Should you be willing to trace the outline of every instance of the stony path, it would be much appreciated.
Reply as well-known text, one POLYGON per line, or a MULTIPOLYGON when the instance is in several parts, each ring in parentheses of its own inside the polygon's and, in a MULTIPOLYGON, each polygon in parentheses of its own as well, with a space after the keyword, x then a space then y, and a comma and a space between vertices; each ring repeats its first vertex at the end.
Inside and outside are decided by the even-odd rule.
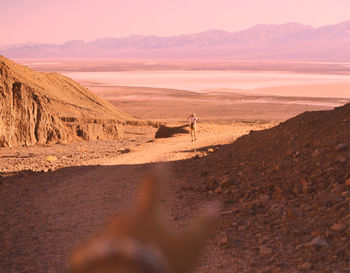
POLYGON ((68 168, 49 174, 32 175, 21 179, 13 178, 3 183, 0 188, 0 193, 2 197, 1 206, 1 221, 0 230, 1 236, 0 261, 0 272, 63 272, 67 270, 66 265, 67 255, 72 247, 81 239, 104 223, 105 219, 117 211, 126 207, 130 202, 130 198, 143 173, 143 166, 129 165, 130 166, 78 167, 68 168))

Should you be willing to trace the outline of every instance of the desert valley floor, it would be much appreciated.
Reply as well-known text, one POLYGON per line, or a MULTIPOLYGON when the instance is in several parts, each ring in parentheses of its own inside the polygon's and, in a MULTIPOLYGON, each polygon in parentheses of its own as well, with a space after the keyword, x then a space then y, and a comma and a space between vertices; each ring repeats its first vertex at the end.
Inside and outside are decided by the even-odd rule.
MULTIPOLYGON (((328 110, 349 102, 347 98, 324 98, 247 95, 226 92, 196 93, 189 91, 171 89, 113 86, 104 86, 88 83, 82 83, 96 94, 107 99, 120 109, 139 119, 163 122, 174 131, 166 138, 155 138, 157 127, 124 125, 122 138, 117 141, 108 140, 44 145, 29 147, 0 149, 0 209, 1 223, 0 272, 67 272, 69 252, 79 241, 97 230, 115 213, 126 211, 130 206, 134 192, 147 171, 155 165, 164 164, 169 171, 169 181, 163 201, 171 226, 179 231, 183 228, 204 202, 217 199, 223 202, 221 219, 214 236, 204 251, 194 272, 208 273, 219 272, 345 272, 350 271, 349 264, 343 263, 334 265, 328 264, 321 270, 319 265, 324 253, 318 249, 319 258, 314 258, 305 254, 305 261, 291 250, 299 251, 292 234, 290 246, 275 234, 254 230, 250 217, 244 218, 227 197, 221 194, 223 190, 209 185, 215 178, 215 168, 209 174, 201 160, 218 157, 221 151, 231 151, 231 143, 241 136, 273 127, 284 121, 305 111, 328 110), (191 143, 186 118, 193 111, 201 117, 198 127, 198 140, 191 143)), ((229 164, 224 157, 214 162, 221 180, 226 174, 220 168, 229 164)), ((294 225, 301 225, 302 218, 298 218, 299 211, 292 209, 290 217, 300 219, 294 225)), ((271 211, 275 213, 287 204, 282 205, 276 201, 271 211)), ((262 196, 265 200, 279 198, 262 196)), ((266 229, 273 229, 273 225, 266 225, 266 229)), ((312 230, 316 236, 318 230, 312 230)))

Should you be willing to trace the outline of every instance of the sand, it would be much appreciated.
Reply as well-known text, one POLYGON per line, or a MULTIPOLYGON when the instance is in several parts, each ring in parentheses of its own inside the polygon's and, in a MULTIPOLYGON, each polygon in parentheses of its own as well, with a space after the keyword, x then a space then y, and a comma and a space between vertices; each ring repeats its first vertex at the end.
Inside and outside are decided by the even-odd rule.
MULTIPOLYGON (((323 110, 330 109, 344 104, 350 101, 349 99, 329 98, 297 97, 258 95, 247 95, 237 92, 226 92, 222 91, 203 93, 198 93, 182 90, 150 88, 134 87, 107 87, 89 86, 89 89, 100 96, 108 100, 120 109, 137 118, 164 121, 173 120, 182 121, 186 120, 189 114, 193 112, 199 115, 202 119, 220 122, 234 120, 267 120, 282 121, 289 118, 306 111, 323 110)), ((304 87, 314 89, 314 87, 304 87)))

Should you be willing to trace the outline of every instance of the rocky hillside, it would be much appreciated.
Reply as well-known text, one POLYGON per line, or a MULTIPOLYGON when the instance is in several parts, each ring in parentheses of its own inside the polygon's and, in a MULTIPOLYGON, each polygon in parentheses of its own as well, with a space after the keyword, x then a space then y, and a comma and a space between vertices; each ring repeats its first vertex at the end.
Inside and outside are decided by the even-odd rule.
POLYGON ((65 142, 82 139, 86 140, 95 139, 117 138, 121 135, 117 125, 133 119, 106 101, 96 96, 86 89, 70 79, 57 73, 39 73, 0 56, 0 147, 9 147, 38 144, 65 142))
POLYGON ((220 241, 233 258, 231 263, 237 272, 344 272, 350 268, 350 153, 350 104, 329 111, 307 112, 302 114, 268 130, 252 132, 230 145, 219 148, 220 152, 212 154, 205 158, 195 160, 185 168, 191 172, 191 177, 197 177, 204 192, 224 197, 226 204, 226 211, 223 219, 226 231, 221 236, 220 241))

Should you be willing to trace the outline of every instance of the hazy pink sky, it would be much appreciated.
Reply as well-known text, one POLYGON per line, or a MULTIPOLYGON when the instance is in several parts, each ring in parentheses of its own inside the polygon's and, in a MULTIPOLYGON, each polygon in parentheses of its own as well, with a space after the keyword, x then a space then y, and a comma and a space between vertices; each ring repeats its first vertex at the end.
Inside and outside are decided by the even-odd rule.
POLYGON ((231 31, 241 30, 261 23, 265 24, 295 22, 316 26, 338 23, 350 19, 350 0, 0 0, 1 13, 0 18, 0 44, 6 44, 30 42, 39 42, 62 43, 68 40, 79 39, 86 41, 106 37, 121 37, 133 34, 151 34, 164 36, 193 33, 213 29, 221 29, 231 31))

